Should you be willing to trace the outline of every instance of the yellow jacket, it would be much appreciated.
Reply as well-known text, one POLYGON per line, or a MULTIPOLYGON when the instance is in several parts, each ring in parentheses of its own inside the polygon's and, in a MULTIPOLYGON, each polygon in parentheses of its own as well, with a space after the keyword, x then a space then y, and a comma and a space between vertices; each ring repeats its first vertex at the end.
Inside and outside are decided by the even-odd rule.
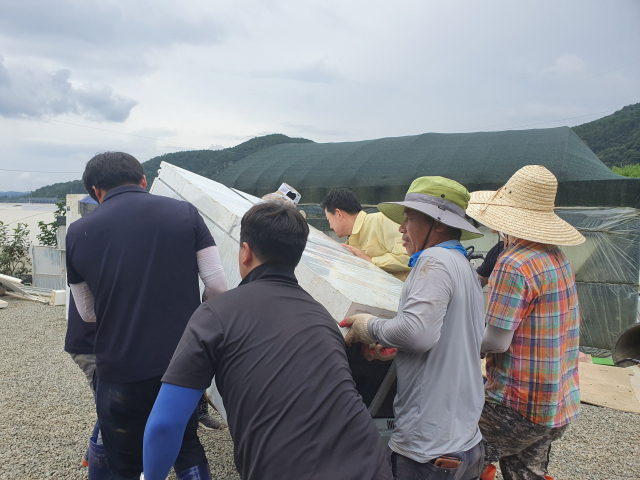
POLYGON ((408 266, 409 256, 402 244, 402 236, 398 230, 400 226, 380 213, 368 214, 364 211, 360 211, 355 222, 352 233, 346 243, 363 251, 372 258, 372 263, 404 282, 412 269, 408 266))

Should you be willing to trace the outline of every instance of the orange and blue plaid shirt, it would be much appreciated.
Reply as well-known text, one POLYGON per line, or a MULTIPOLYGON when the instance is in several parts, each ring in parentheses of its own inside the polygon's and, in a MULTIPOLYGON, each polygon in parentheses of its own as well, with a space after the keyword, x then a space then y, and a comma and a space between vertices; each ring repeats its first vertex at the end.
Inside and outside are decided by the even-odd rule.
POLYGON ((557 247, 523 240, 519 240, 508 246, 498 260, 489 282, 489 301, 486 314, 486 322, 500 328, 514 330, 513 341, 505 353, 487 355, 487 375, 486 396, 487 400, 502 404, 518 412, 536 424, 557 427, 570 423, 578 417, 580 400, 578 370, 579 338, 579 308, 574 273, 567 258, 557 247))

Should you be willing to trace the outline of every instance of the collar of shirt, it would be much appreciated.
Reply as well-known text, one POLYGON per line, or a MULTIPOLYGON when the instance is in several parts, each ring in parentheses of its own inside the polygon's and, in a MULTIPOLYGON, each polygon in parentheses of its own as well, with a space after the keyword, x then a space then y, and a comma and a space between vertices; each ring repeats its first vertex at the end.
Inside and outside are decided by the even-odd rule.
POLYGON ((354 224, 351 235, 357 235, 360 231, 364 223, 365 218, 368 214, 363 210, 361 210, 358 214, 354 223, 354 224))
POLYGON ((118 195, 125 193, 149 193, 139 185, 121 185, 123 186, 116 187, 112 189, 107 193, 103 199, 103 203, 108 200, 118 195))
MULTIPOLYGON (((467 254, 466 250, 458 240, 449 240, 433 246, 428 248, 433 248, 437 247, 441 248, 458 250, 461 253, 467 258, 467 254)), ((419 257, 424 250, 421 250, 411 255, 408 265, 413 268, 415 265, 419 257)))
POLYGON ((541 251, 552 251, 558 248, 553 245, 530 241, 528 240, 516 238, 513 242, 511 242, 504 248, 503 253, 514 248, 522 248, 530 250, 541 251))
POLYGON ((241 282, 239 286, 258 280, 272 280, 281 281, 298 284, 294 271, 295 271, 295 267, 287 264, 279 263, 267 263, 258 266, 251 270, 241 282))

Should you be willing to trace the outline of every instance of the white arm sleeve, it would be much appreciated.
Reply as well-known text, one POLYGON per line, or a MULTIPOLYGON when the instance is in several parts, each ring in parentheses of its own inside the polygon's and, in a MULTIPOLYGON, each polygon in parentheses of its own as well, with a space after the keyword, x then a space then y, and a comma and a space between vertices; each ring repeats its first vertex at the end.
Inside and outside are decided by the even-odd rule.
POLYGON ((215 296, 228 290, 228 286, 217 247, 212 245, 197 252, 197 261, 199 274, 205 286, 203 301, 215 296))
POLYGON ((481 353, 503 353, 507 351, 512 342, 514 331, 487 324, 481 346, 481 353))
POLYGON ((368 331, 370 336, 378 341, 384 347, 396 348, 415 353, 424 353, 434 347, 439 340, 444 319, 454 289, 452 280, 443 263, 432 257, 428 257, 423 262, 413 282, 408 287, 407 299, 396 317, 391 319, 373 318, 368 322, 368 331))
POLYGON ((83 282, 78 284, 70 284, 70 289, 74 299, 76 307, 83 321, 90 323, 96 323, 96 318, 94 306, 94 299, 90 290, 86 282, 83 282))

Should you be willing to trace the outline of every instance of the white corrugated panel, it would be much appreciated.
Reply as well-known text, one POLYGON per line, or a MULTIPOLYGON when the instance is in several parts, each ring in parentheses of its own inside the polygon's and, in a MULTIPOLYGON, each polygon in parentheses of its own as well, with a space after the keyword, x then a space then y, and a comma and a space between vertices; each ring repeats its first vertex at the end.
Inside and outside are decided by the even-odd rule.
MULTIPOLYGON (((309 239, 296 273, 300 285, 327 309, 337 322, 355 313, 368 313, 383 317, 395 317, 403 283, 372 264, 354 256, 334 240, 311 226, 309 239)), ((229 288, 235 288, 241 281, 238 266, 239 240, 241 218, 250 207, 262 200, 162 161, 161 169, 150 190, 154 194, 190 202, 197 208, 211 232, 218 246, 229 288)), ((214 381, 208 392, 215 406, 226 420, 226 414, 223 403, 214 381)), ((380 362, 371 362, 370 369, 389 369, 388 365, 384 365, 380 362)), ((388 433, 381 432, 388 441, 388 433)), ((342 332, 346 335, 347 329, 343 327, 342 332)))
POLYGON ((54 247, 48 246, 35 246, 31 246, 31 251, 33 274, 33 285, 36 287, 54 290, 64 290, 66 286, 66 276, 64 252, 54 247))
MULTIPOLYGON (((300 285, 325 307, 338 322, 355 313, 370 313, 378 316, 389 317, 395 316, 403 283, 399 280, 370 263, 354 256, 335 241, 311 226, 309 240, 296 273, 300 285)), ((262 200, 162 161, 160 172, 151 189, 151 193, 187 201, 193 204, 202 215, 218 246, 230 288, 237 286, 241 280, 238 268, 238 258, 240 223, 242 217, 249 208, 262 200)))

